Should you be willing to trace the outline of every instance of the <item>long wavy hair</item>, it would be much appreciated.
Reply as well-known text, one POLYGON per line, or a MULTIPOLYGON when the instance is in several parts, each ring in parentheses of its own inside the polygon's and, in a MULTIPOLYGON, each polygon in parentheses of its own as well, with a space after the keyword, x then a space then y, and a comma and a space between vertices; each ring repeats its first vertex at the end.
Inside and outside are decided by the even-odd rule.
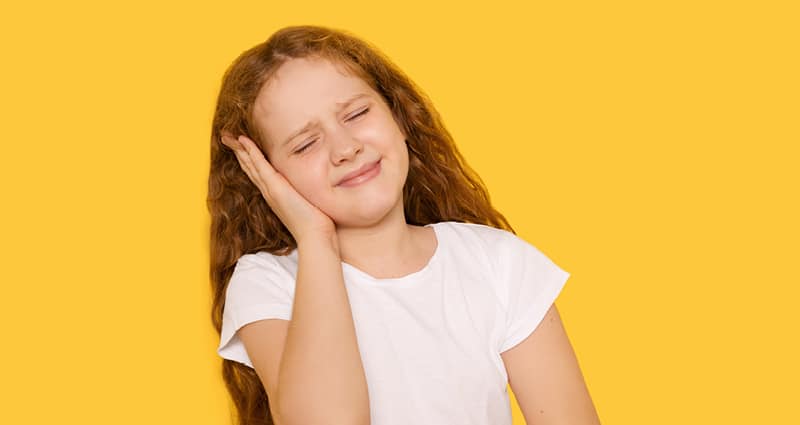
MULTIPOLYGON (((241 168, 233 151, 220 142, 224 131, 234 136, 246 135, 259 146, 267 146, 253 115, 254 102, 260 89, 283 63, 293 58, 322 58, 343 66, 368 84, 386 100, 397 122, 406 133, 409 152, 409 169, 403 192, 405 218, 409 224, 424 225, 445 220, 488 225, 515 233, 505 217, 492 206, 488 192, 479 176, 468 166, 430 100, 405 74, 374 46, 345 31, 318 26, 305 25, 285 27, 277 31, 265 41, 241 53, 224 73, 213 119, 207 205, 211 215, 210 236, 210 275, 213 298, 211 317, 214 328, 220 334, 226 288, 237 260, 244 254, 266 251, 276 255, 286 255, 297 247, 293 236, 270 208, 258 189, 241 168)), ((237 425, 273 425, 267 394, 254 368, 223 358, 222 375, 236 409, 237 425)))

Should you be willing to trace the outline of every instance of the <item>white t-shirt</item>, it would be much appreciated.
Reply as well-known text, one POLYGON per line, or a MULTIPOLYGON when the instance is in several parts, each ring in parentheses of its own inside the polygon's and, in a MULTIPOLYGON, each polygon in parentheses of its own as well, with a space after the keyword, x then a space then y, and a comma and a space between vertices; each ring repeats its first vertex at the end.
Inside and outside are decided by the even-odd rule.
MULTIPOLYGON (((507 375, 500 353, 513 347, 534 331, 570 276, 535 247, 510 232, 485 225, 447 221, 432 224, 439 244, 424 269, 399 278, 378 279, 342 261, 343 276, 352 311, 357 339, 367 382, 372 425, 417 424, 508 425, 512 424, 507 375)), ((297 266, 297 249, 284 257, 264 252, 244 255, 238 260, 227 289, 218 355, 253 367, 236 332, 241 326, 260 319, 277 318, 287 320, 291 319, 297 266)))

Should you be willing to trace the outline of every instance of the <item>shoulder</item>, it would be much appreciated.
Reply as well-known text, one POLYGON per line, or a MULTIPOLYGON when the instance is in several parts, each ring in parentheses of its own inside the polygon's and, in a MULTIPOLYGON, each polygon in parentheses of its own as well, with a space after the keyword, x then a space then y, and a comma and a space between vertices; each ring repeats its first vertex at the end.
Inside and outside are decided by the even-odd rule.
POLYGON ((445 222, 457 240, 455 244, 474 252, 479 252, 491 264, 493 269, 500 275, 512 276, 521 269, 538 268, 552 268, 552 261, 546 254, 533 244, 512 232, 482 224, 455 222, 445 222))
POLYGON ((295 251, 288 255, 284 256, 279 256, 266 251, 257 251, 259 252, 245 254, 239 257, 234 268, 234 275, 238 275, 261 274, 271 272, 290 272, 292 264, 296 264, 296 260, 295 251))
POLYGON ((266 268, 275 267, 277 264, 277 256, 265 251, 257 251, 259 252, 244 254, 238 258, 235 269, 242 270, 249 269, 266 268))
POLYGON ((471 240, 488 244, 505 243, 509 238, 516 237, 512 232, 502 229, 483 224, 452 221, 439 222, 439 226, 444 226, 451 230, 456 237, 466 240, 471 240))
POLYGON ((448 228, 459 242, 473 247, 478 246, 484 250, 492 257, 498 256, 502 256, 520 248, 521 244, 527 244, 527 242, 508 230, 498 228, 483 224, 449 221, 441 223, 448 228))
POLYGON ((510 231, 482 224, 450 221, 440 223, 441 227, 445 225, 449 244, 457 255, 459 262, 473 268, 478 267, 487 268, 492 271, 493 275, 502 274, 508 261, 512 261, 513 257, 518 256, 522 245, 527 243, 510 231))
POLYGON ((228 295, 235 294, 241 297, 246 297, 256 291, 262 291, 267 287, 277 287, 291 290, 294 282, 291 265, 294 260, 288 256, 278 256, 265 251, 260 252, 244 254, 238 259, 231 276, 226 291, 228 295))

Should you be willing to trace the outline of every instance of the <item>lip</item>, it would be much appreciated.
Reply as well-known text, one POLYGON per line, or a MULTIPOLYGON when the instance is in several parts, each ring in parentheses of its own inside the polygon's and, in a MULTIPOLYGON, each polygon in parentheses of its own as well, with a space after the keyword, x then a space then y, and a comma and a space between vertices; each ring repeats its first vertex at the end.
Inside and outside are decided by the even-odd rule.
POLYGON ((337 185, 346 187, 350 186, 354 186, 372 178, 380 172, 380 164, 381 160, 368 163, 356 170, 344 176, 337 185))

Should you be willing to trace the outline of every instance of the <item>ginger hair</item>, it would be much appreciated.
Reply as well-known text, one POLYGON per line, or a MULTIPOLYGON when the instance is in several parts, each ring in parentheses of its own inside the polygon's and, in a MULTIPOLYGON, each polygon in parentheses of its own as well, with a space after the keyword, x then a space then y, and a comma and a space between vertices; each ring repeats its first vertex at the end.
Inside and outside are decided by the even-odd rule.
MULTIPOLYGON (((245 254, 265 251, 277 255, 286 255, 297 247, 293 236, 270 208, 258 189, 241 168, 232 150, 220 142, 223 131, 234 136, 245 135, 261 146, 267 146, 253 113, 256 98, 261 88, 284 62, 296 58, 321 58, 342 66, 369 84, 388 104, 396 121, 407 136, 409 155, 409 170, 403 191, 404 213, 408 224, 421 225, 444 221, 484 224, 515 233, 503 215, 492 206, 487 189, 478 175, 468 166, 429 98, 404 73, 373 45, 343 30, 319 26, 304 25, 285 27, 275 32, 265 41, 241 53, 224 73, 213 118, 207 204, 210 214, 210 276, 213 299, 211 317, 214 328, 220 335, 226 288, 238 259, 245 254)), ((223 358, 222 376, 235 408, 236 424, 241 425, 273 425, 268 396, 254 368, 223 358)))

